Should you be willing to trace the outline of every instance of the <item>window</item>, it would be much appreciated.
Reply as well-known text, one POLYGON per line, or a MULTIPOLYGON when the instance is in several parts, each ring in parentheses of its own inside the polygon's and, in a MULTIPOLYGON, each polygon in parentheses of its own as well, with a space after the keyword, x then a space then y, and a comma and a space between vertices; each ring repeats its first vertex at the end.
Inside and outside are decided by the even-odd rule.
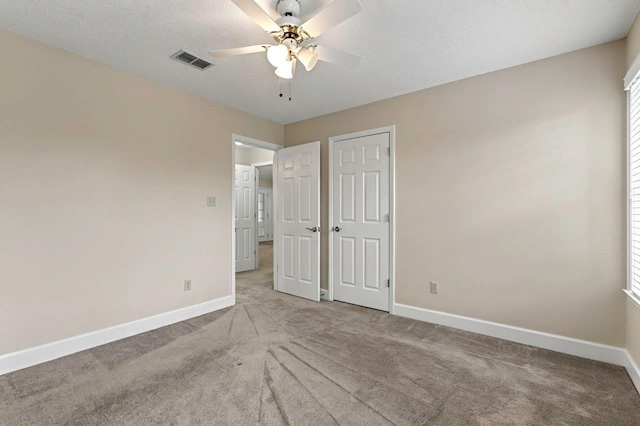
POLYGON ((630 71, 625 80, 625 86, 628 98, 628 180, 627 184, 628 190, 628 241, 629 245, 628 256, 628 291, 635 300, 640 300, 640 77, 639 73, 630 71))
POLYGON ((258 215, 258 236, 263 238, 267 237, 265 223, 265 201, 264 199, 265 193, 260 191, 258 193, 258 211, 257 209, 258 215))

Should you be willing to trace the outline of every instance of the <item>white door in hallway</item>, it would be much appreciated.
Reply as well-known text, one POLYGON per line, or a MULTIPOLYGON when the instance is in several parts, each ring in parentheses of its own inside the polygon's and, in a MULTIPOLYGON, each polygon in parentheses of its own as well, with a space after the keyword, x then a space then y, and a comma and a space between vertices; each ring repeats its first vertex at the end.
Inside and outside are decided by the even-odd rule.
POLYGON ((275 197, 277 204, 276 232, 274 240, 276 253, 276 287, 278 291, 317 301, 320 301, 320 142, 307 144, 281 149, 276 154, 276 162, 275 197))
POLYGON ((332 151, 332 227, 330 236, 332 247, 332 267, 333 299, 389 312, 390 248, 390 133, 383 133, 374 135, 333 142, 332 151))
POLYGON ((258 242, 273 241, 273 229, 272 188, 258 188, 258 205, 257 209, 258 219, 258 242))
POLYGON ((236 250, 235 256, 236 268, 236 272, 241 272, 256 269, 256 261, 257 257, 256 248, 256 194, 255 167, 251 166, 235 165, 235 199, 236 203, 235 214, 236 250))

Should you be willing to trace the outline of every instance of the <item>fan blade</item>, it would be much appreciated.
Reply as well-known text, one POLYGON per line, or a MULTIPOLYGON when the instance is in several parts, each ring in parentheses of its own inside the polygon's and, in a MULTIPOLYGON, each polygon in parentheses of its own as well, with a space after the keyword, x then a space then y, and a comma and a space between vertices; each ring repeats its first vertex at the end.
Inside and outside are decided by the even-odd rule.
POLYGON ((264 9, 252 0, 232 0, 234 4, 266 31, 270 33, 282 31, 281 29, 277 24, 264 10, 264 9))
POLYGON ((331 63, 347 68, 355 68, 360 62, 361 58, 355 55, 334 49, 321 46, 316 46, 313 50, 319 54, 318 58, 319 60, 331 63))
POLYGON ((265 52, 269 45, 253 45, 255 46, 250 46, 238 48, 209 51, 209 55, 213 57, 225 57, 236 56, 255 53, 265 52))
POLYGON ((362 6, 358 0, 336 0, 330 4, 314 16, 300 26, 307 34, 313 38, 317 37, 328 30, 355 15, 362 10, 362 6))

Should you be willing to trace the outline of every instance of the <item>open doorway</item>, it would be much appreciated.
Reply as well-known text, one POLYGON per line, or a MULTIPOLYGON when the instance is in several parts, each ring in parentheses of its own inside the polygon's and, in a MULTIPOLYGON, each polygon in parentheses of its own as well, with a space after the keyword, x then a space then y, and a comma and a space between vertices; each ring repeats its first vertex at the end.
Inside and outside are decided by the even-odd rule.
POLYGON ((240 297, 258 293, 268 288, 279 292, 320 302, 320 142, 312 142, 285 148, 281 146, 233 135, 233 164, 232 227, 233 231, 232 248, 234 255, 232 283, 232 293, 235 300, 237 290, 240 297), (263 203, 259 203, 261 172, 262 176, 263 203), (272 186, 271 206, 268 202, 268 185, 272 186), (259 206, 264 214, 262 223, 258 221, 259 206), (272 232, 266 219, 273 219, 272 232), (266 238, 259 241, 261 231, 266 238))
POLYGON ((234 256, 234 296, 236 285, 273 287, 274 235, 273 163, 275 152, 280 146, 234 135, 234 176, 233 185, 234 212, 233 216, 234 238, 233 250, 234 256))

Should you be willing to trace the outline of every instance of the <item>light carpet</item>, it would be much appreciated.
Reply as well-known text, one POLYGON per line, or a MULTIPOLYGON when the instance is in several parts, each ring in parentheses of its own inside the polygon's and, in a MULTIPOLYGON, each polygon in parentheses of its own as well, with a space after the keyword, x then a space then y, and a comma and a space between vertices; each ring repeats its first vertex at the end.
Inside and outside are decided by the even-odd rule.
POLYGON ((640 398, 623 368, 408 319, 338 302, 316 303, 272 291, 272 245, 261 244, 261 269, 238 275, 236 306, 0 377, 0 425, 114 424, 121 425, 175 424, 246 425, 252 424, 383 425, 640 425, 640 398))

